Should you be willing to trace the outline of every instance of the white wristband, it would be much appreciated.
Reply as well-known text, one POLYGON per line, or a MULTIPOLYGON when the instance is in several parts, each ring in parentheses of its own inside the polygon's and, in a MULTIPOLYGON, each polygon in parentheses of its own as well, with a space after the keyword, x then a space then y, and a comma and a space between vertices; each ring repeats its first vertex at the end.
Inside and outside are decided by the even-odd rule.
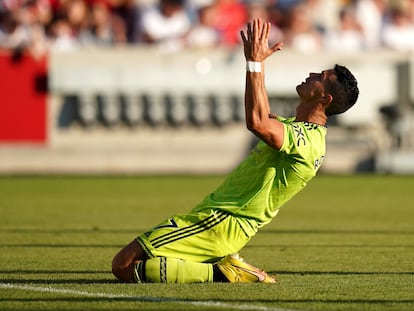
POLYGON ((249 72, 261 72, 261 62, 249 61, 247 61, 246 64, 246 71, 249 72))

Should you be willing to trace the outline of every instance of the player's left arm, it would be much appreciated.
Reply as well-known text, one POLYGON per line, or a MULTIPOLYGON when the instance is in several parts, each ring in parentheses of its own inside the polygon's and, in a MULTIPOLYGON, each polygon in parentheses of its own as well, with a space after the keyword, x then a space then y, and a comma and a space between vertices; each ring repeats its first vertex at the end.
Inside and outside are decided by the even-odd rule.
POLYGON ((246 61, 251 61, 260 63, 261 69, 259 72, 254 72, 246 71, 245 100, 246 125, 249 130, 266 143, 272 147, 279 150, 282 147, 284 139, 284 125, 279 121, 271 117, 267 92, 265 88, 264 77, 264 61, 266 58, 282 48, 283 43, 278 43, 269 48, 268 43, 268 39, 270 31, 270 23, 263 23, 259 18, 252 21, 254 22, 248 24, 246 35, 242 30, 241 35, 243 42, 246 61))

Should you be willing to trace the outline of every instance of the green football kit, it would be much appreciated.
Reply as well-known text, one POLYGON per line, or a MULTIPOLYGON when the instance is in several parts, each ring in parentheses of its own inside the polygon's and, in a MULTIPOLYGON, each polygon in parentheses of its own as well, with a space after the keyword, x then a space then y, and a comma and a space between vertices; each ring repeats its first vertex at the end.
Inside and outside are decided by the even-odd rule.
POLYGON ((160 257, 170 257, 198 263, 213 263, 227 255, 239 252, 256 233, 258 229, 269 223, 277 214, 280 207, 306 186, 309 181, 315 176, 322 163, 325 153, 325 139, 327 131, 326 127, 308 122, 295 122, 294 118, 288 118, 276 117, 284 126, 284 142, 279 151, 260 141, 247 157, 235 168, 215 191, 208 195, 189 213, 174 215, 149 231, 137 237, 137 241, 145 251, 149 258, 160 257))

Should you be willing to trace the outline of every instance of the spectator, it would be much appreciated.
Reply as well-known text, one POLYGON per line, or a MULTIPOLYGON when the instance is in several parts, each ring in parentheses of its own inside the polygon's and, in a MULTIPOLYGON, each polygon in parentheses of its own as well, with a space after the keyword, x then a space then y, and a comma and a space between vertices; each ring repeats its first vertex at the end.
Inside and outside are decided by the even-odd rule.
POLYGON ((33 2, 34 9, 36 16, 37 22, 42 25, 43 28, 46 32, 46 30, 48 26, 52 21, 54 14, 53 6, 52 4, 52 0, 38 0, 33 2))
POLYGON ((108 7, 105 3, 101 1, 97 1, 92 4, 91 7, 90 26, 89 30, 90 36, 90 43, 97 45, 107 45, 105 46, 124 44, 127 42, 127 33, 125 29, 125 25, 122 19, 118 15, 113 15, 108 7))
POLYGON ((165 51, 177 51, 182 49, 184 45, 184 38, 190 30, 191 24, 190 19, 185 9, 184 0, 160 0, 160 4, 157 6, 153 6, 143 11, 141 22, 142 38, 143 42, 149 44, 157 44, 165 51))
POLYGON ((198 21, 191 29, 189 33, 186 38, 186 43, 189 48, 195 48, 199 49, 212 48, 219 46, 219 36, 218 32, 214 28, 214 23, 213 25, 214 17, 214 7, 210 5, 206 5, 198 9, 198 21))
POLYGON ((49 41, 46 35, 44 27, 41 24, 37 23, 31 26, 31 41, 29 47, 28 45, 28 50, 33 57, 36 58, 40 58, 47 54, 49 50, 49 41))
POLYGON ((308 17, 313 27, 323 34, 328 31, 333 29, 338 26, 338 15, 340 10, 344 5, 345 0, 303 0, 303 4, 305 7, 309 17, 308 17))
POLYGON ((409 11, 403 7, 398 6, 391 9, 389 22, 385 24, 383 32, 383 42, 385 46, 394 50, 406 52, 407 51, 414 51, 414 24, 410 21, 409 11))
POLYGON ((411 22, 414 23, 414 0, 407 0, 407 9, 411 22))
POLYGON ((71 51, 79 47, 79 43, 77 39, 72 30, 70 23, 66 19, 62 18, 57 18, 52 24, 50 28, 51 45, 51 49, 56 52, 64 52, 71 51))
POLYGON ((257 1, 253 1, 247 4, 248 17, 250 21, 251 20, 259 18, 266 22, 270 22, 272 25, 269 36, 269 45, 274 45, 275 43, 284 41, 284 35, 279 25, 280 19, 279 10, 276 15, 271 13, 275 13, 274 7, 268 6, 266 0, 259 0, 257 1))
MULTIPOLYGON (((139 25, 140 27, 139 14, 140 11, 136 0, 104 0, 109 8, 114 25, 117 35, 115 36, 119 38, 121 35, 120 31, 124 32, 123 37, 125 37, 125 41, 128 43, 134 43, 138 42, 140 32, 139 25)), ((114 42, 119 42, 123 40, 118 39, 114 42)))
POLYGON ((233 47, 240 44, 239 34, 241 29, 245 26, 248 18, 246 7, 241 3, 237 0, 214 0, 213 7, 214 13, 213 26, 215 30, 219 33, 221 46, 229 47, 233 47))
POLYGON ((361 25, 364 36, 365 45, 368 49, 372 49, 377 48, 381 46, 381 35, 383 24, 383 20, 386 8, 387 0, 359 0, 356 4, 356 17, 359 24, 361 25))
POLYGON ((90 8, 84 0, 71 0, 68 4, 67 16, 66 17, 69 23, 74 39, 78 41, 78 43, 85 44, 87 43, 87 39, 89 35, 90 24, 91 20, 91 13, 89 9, 90 8))
MULTIPOLYGON (((39 18, 44 16, 39 14, 39 7, 36 2, 31 2, 19 6, 9 5, 10 11, 1 12, 0 33, 0 48, 13 51, 14 53, 19 54, 27 51, 33 54, 36 58, 41 57, 48 51, 47 40, 44 28, 39 18)), ((43 13, 47 14, 46 9, 43 13)))
POLYGON ((301 5, 297 5, 290 10, 287 16, 287 28, 285 31, 285 40, 286 44, 290 46, 294 50, 301 52, 308 53, 319 51, 322 47, 322 36, 318 31, 312 24, 305 6, 301 5))
POLYGON ((363 35, 362 30, 356 19, 353 8, 349 6, 342 9, 339 14, 339 24, 338 28, 327 32, 325 36, 325 46, 328 51, 332 51, 342 53, 351 53, 361 51, 364 47, 364 39, 363 35))
POLYGON ((29 51, 38 56, 44 54, 51 48, 55 50, 70 50, 87 45, 103 45, 110 46, 128 44, 155 44, 167 51, 176 51, 186 48, 240 47, 239 33, 248 19, 259 18, 272 23, 272 31, 269 40, 271 44, 283 40, 287 47, 303 52, 316 52, 324 46, 329 50, 340 52, 347 52, 384 47, 402 51, 412 50, 412 30, 414 23, 414 0, 221 0, 9 0, 0 2, 0 49, 16 51, 29 51))
POLYGON ((29 32, 28 32, 26 27, 22 24, 18 17, 17 11, 7 11, 0 14, 0 46, 2 49, 11 50, 23 49, 29 44, 30 38, 29 32))

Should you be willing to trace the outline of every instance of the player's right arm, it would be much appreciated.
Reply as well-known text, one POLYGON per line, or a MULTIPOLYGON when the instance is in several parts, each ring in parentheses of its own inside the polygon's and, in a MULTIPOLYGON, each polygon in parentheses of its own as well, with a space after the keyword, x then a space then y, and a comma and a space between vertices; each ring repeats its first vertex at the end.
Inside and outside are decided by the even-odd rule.
POLYGON ((253 20, 253 22, 248 24, 246 35, 242 30, 241 35, 243 42, 246 61, 251 61, 261 63, 261 68, 260 72, 252 72, 246 71, 245 100, 246 127, 267 144, 276 149, 280 149, 284 140, 284 125, 277 120, 271 118, 267 92, 265 88, 264 77, 264 61, 266 58, 282 48, 283 43, 278 43, 270 48, 268 46, 268 40, 270 29, 270 23, 263 23, 260 19, 253 20))

